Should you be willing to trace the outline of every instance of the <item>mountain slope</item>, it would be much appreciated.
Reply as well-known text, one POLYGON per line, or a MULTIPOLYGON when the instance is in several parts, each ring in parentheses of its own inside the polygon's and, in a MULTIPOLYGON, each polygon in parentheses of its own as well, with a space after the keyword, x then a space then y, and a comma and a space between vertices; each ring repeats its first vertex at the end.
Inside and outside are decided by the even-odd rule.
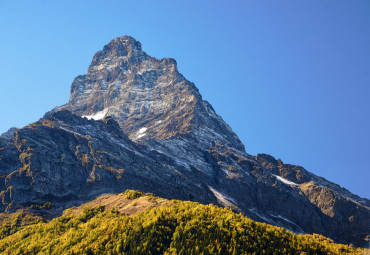
POLYGON ((56 109, 59 111, 63 109, 69 110, 76 115, 85 116, 89 118, 100 119, 106 116, 113 116, 118 122, 126 134, 133 140, 146 140, 155 138, 163 140, 180 135, 191 133, 197 130, 209 133, 221 134, 226 137, 222 142, 243 151, 242 143, 225 122, 216 114, 210 104, 203 100, 194 84, 188 81, 178 72, 176 60, 167 58, 159 60, 148 56, 141 48, 141 44, 131 37, 124 36, 114 39, 99 52, 95 54, 86 75, 78 76, 72 84, 69 103, 56 109))
POLYGON ((48 112, 42 120, 18 130, 13 129, 6 135, 0 137, 0 166, 1 210, 9 212, 34 204, 43 204, 49 201, 54 204, 53 212, 55 216, 64 209, 93 199, 103 193, 122 192, 127 189, 137 189, 171 199, 191 200, 206 204, 213 203, 232 208, 254 219, 286 228, 299 233, 320 233, 339 242, 367 245, 370 237, 370 201, 359 197, 340 187, 297 166, 287 165, 263 153, 255 157, 246 153, 243 145, 237 136, 207 102, 203 100, 194 84, 186 80, 178 71, 174 59, 155 59, 143 52, 140 43, 127 35, 113 40, 95 55, 86 75, 78 76, 72 84, 69 102, 48 112))
POLYGON ((25 253, 62 254, 197 254, 203 253, 208 254, 299 254, 303 253, 312 254, 365 254, 366 250, 333 243, 330 239, 317 235, 295 235, 283 229, 266 224, 253 221, 229 210, 211 205, 202 205, 198 203, 174 200, 169 201, 156 197, 148 196, 136 191, 128 191, 124 194, 112 195, 105 195, 83 206, 66 210, 62 216, 48 223, 38 223, 30 225, 0 241, 0 252, 21 254, 25 253))

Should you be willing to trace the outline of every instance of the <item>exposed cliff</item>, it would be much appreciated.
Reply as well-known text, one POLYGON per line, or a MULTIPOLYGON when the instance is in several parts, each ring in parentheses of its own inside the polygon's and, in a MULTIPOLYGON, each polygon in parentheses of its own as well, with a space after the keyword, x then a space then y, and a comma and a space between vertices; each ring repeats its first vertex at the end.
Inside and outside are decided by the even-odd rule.
POLYGON ((246 153, 243 145, 237 136, 215 111, 209 103, 203 100, 194 84, 188 81, 178 72, 175 59, 154 59, 142 51, 140 43, 127 35, 113 40, 95 55, 87 73, 76 78, 72 83, 69 103, 52 110, 39 121, 0 138, 0 164, 1 210, 12 211, 18 208, 49 201, 56 205, 52 210, 59 212, 72 205, 91 200, 100 194, 119 192, 129 189, 137 189, 164 197, 197 201, 203 203, 215 203, 233 208, 254 219, 285 227, 295 232, 306 233, 320 233, 339 242, 366 245, 370 234, 370 202, 355 195, 337 185, 310 173, 301 167, 284 164, 270 156, 261 154, 255 157, 246 153))

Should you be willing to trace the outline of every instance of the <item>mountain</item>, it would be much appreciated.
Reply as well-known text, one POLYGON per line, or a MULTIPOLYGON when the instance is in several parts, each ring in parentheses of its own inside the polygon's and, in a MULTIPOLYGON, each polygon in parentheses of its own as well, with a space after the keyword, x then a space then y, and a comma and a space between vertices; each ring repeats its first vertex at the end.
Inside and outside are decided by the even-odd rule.
POLYGON ((151 57, 142 50, 140 43, 131 37, 123 36, 113 40, 94 56, 86 74, 76 77, 72 84, 69 102, 50 111, 40 120, 21 129, 13 129, 0 137, 0 211, 12 212, 18 209, 51 202, 54 206, 45 217, 53 218, 67 208, 92 200, 101 194, 122 192, 129 188, 149 192, 165 198, 196 201, 205 204, 211 203, 232 208, 255 220, 283 227, 297 233, 319 233, 341 243, 351 243, 357 246, 367 246, 370 239, 370 200, 359 197, 339 186, 309 172, 302 167, 286 164, 266 154, 254 156, 247 154, 242 143, 232 130, 203 98, 194 84, 188 81, 179 73, 175 60, 167 58, 159 60, 151 57))
POLYGON ((126 193, 103 195, 79 207, 67 209, 62 216, 47 223, 36 221, 21 222, 26 218, 19 214, 14 217, 11 227, 0 229, 4 237, 0 241, 0 252, 5 254, 156 254, 282 254, 366 254, 369 250, 336 244, 331 240, 319 235, 297 235, 278 227, 256 222, 225 208, 220 208, 213 205, 203 205, 194 202, 163 199, 152 195, 127 189, 126 193), (9 234, 9 229, 15 231, 9 234))

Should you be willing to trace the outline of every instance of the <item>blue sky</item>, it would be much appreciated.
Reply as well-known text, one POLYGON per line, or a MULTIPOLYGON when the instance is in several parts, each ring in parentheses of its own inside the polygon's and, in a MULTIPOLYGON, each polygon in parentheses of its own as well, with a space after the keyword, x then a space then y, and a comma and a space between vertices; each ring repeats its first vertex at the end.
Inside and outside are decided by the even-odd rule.
POLYGON ((13 126, 21 127, 37 120, 47 111, 68 101, 70 85, 76 75, 85 74, 93 55, 112 39, 122 35, 130 35, 141 42, 144 50, 155 58, 172 57, 176 59, 181 73, 189 80, 195 83, 204 97, 234 130, 244 143, 248 154, 267 153, 282 159, 284 163, 300 164, 310 171, 337 183, 358 195, 370 198, 370 133, 370 1, 364 0, 261 1, 253 0, 205 1, 126 1, 122 0, 88 1, 32 1, 0 0, 0 134, 13 126))

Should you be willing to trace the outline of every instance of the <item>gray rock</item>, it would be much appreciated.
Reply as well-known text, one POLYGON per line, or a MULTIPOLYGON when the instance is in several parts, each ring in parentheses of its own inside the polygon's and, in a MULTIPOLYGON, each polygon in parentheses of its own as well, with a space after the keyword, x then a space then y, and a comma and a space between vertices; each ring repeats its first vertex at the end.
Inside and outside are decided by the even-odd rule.
POLYGON ((15 131, 14 136, 8 139, 0 138, 0 163, 1 211, 11 211, 36 203, 53 202, 54 215, 66 208, 90 200, 103 193, 121 192, 127 189, 138 189, 145 192, 151 192, 162 197, 216 204, 229 207, 257 220, 284 227, 298 233, 320 233, 337 241, 357 245, 366 245, 366 239, 370 232, 370 220, 369 200, 361 198, 333 183, 312 174, 299 166, 287 165, 264 153, 255 157, 246 153, 243 144, 229 126, 215 112, 211 105, 202 98, 194 84, 188 81, 178 72, 175 60, 166 58, 159 60, 151 57, 142 51, 140 43, 127 35, 113 40, 94 56, 87 74, 77 77, 72 84, 69 102, 48 112, 40 121, 15 131))
POLYGON ((16 127, 13 127, 11 128, 6 132, 0 135, 0 138, 7 139, 7 140, 11 139, 14 135, 17 129, 16 127))

